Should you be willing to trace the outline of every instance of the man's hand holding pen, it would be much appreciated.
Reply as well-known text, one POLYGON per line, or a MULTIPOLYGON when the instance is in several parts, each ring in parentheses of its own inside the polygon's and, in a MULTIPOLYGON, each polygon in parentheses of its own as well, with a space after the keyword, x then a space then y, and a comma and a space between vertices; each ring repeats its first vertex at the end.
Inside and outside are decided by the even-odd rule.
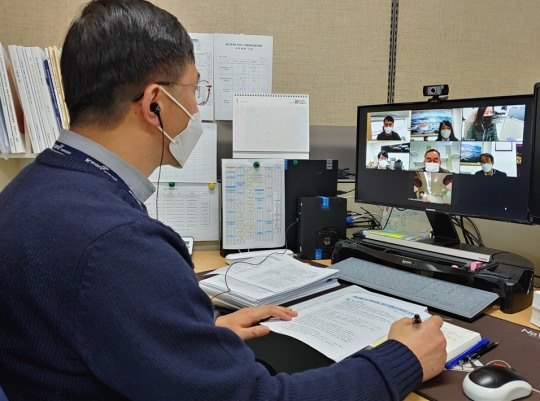
POLYGON ((410 317, 401 319, 397 321, 391 326, 388 339, 392 339, 400 342, 409 348, 415 355, 422 366, 423 374, 423 381, 426 381, 440 373, 444 367, 447 355, 446 350, 446 340, 440 329, 443 323, 441 316, 433 316, 421 323, 420 315, 416 320, 410 317))

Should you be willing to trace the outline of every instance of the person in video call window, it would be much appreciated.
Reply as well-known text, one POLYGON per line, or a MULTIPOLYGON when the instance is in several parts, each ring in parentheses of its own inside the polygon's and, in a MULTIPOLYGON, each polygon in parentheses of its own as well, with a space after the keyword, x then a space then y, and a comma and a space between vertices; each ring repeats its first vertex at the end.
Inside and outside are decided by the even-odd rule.
POLYGON ((440 123, 439 128, 439 133, 437 137, 436 141, 458 141, 457 137, 455 136, 452 124, 449 121, 445 120, 440 123))
POLYGON ((208 100, 209 84, 201 82, 195 63, 194 45, 188 33, 174 15, 144 0, 96 0, 88 2, 69 28, 62 48, 61 67, 66 101, 71 121, 70 130, 63 130, 53 148, 44 150, 0 192, 0 233, 4 233, 0 245, 0 305, 0 385, 10 400, 96 401, 257 400, 399 400, 442 371, 447 357, 441 317, 434 316, 414 326, 410 317, 393 322, 386 341, 369 350, 361 350, 332 366, 295 373, 272 375, 264 365, 257 362, 245 340, 267 335, 271 329, 258 323, 272 317, 289 320, 298 315, 292 309, 269 304, 221 315, 215 312, 211 299, 199 286, 191 257, 182 238, 171 227, 149 216, 144 204, 156 189, 147 177, 160 165, 183 167, 203 131, 198 107, 208 100), (206 97, 197 98, 206 89, 206 97))
POLYGON ((425 152, 424 159, 424 166, 417 171, 431 172, 436 173, 449 173, 449 171, 441 167, 441 163, 442 163, 439 151, 435 149, 431 149, 425 152))
POLYGON ((493 116, 495 115, 494 106, 489 106, 487 107, 479 107, 476 113, 475 118, 473 122, 468 129, 465 136, 465 140, 486 141, 498 141, 498 135, 496 126, 493 122, 493 116))
POLYGON ((388 158, 388 153, 385 151, 380 151, 377 156, 377 165, 373 168, 378 169, 388 169, 390 168, 388 158))
POLYGON ((484 176, 495 176, 506 177, 507 175, 506 173, 499 170, 493 169, 494 161, 494 156, 488 153, 483 153, 480 157, 481 162, 482 170, 476 172, 475 175, 484 176))
POLYGON ((401 138, 397 132, 393 131, 394 125, 394 118, 391 116, 387 116, 384 118, 383 125, 383 131, 377 136, 377 140, 401 140, 401 138))

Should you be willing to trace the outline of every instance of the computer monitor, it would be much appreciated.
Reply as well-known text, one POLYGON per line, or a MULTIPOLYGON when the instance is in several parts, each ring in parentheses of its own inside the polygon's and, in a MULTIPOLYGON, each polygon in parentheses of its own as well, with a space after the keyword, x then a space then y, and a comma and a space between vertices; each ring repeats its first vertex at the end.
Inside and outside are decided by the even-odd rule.
POLYGON ((453 227, 448 227, 449 215, 458 215, 530 224, 529 205, 533 151, 532 128, 534 97, 530 95, 514 96, 392 104, 359 106, 357 118, 357 156, 355 201, 365 203, 428 211, 435 236, 452 236, 453 227))
MULTIPOLYGON (((533 170, 538 175, 540 175, 540 82, 535 85, 534 93, 536 109, 533 130, 533 134, 535 146, 533 170)), ((530 207, 531 209, 530 213, 533 223, 540 224, 540 181, 538 177, 533 182, 530 207)))

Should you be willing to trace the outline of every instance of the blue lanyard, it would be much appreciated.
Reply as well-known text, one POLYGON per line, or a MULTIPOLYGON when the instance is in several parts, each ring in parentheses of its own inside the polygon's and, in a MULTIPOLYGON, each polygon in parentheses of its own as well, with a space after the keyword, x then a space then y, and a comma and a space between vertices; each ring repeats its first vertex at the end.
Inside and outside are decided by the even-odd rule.
POLYGON ((128 192, 132 196, 139 206, 141 210, 146 212, 146 208, 138 199, 126 183, 112 169, 83 152, 70 146, 58 141, 56 141, 52 149, 57 152, 85 162, 89 165, 97 169, 117 183, 120 187, 128 192))

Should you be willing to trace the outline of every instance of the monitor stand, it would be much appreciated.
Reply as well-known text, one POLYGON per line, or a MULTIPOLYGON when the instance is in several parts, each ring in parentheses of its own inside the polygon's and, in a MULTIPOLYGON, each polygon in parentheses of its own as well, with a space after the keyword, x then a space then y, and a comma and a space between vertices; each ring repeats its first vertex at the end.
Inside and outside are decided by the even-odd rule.
POLYGON ((433 211, 425 211, 426 215, 432 227, 432 237, 430 243, 439 246, 451 246, 460 244, 460 239, 452 221, 450 215, 433 211))

